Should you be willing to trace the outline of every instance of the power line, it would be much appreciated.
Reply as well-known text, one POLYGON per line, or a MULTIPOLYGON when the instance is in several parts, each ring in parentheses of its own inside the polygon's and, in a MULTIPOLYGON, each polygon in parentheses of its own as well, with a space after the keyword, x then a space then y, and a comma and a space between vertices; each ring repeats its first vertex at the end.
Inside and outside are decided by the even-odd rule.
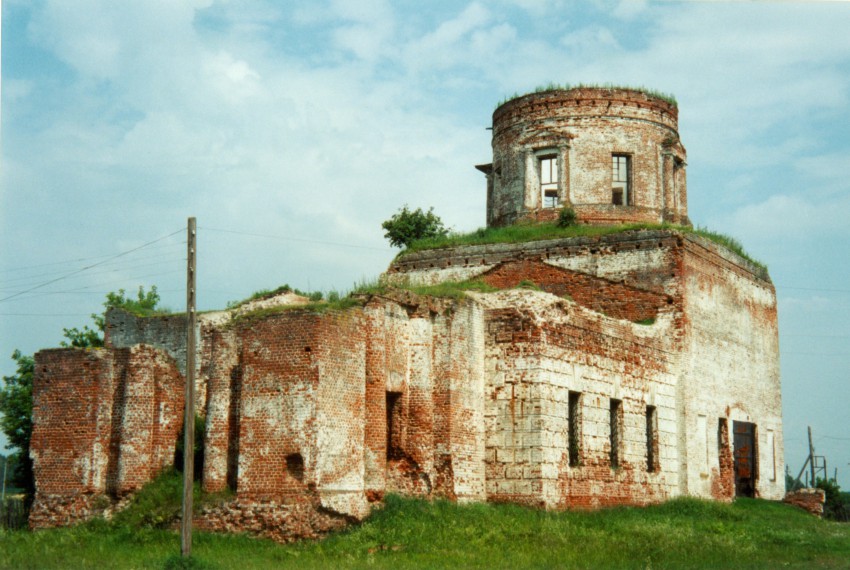
MULTIPOLYGON (((160 261, 142 264, 137 264, 136 262, 124 263, 113 266, 104 265, 102 270, 91 272, 86 275, 90 276, 110 274, 121 271, 164 265, 172 265, 178 261, 185 261, 185 255, 176 257, 173 256, 165 258, 158 256, 160 261)), ((27 284, 33 282, 36 276, 31 277, 21 277, 0 283, 0 291, 20 288, 28 286, 27 284), (11 286, 17 282, 18 286, 11 286)), ((151 258, 145 258, 138 261, 151 258)))
POLYGON ((56 313, 51 314, 49 313, 0 313, 0 316, 14 316, 37 317, 87 317, 92 316, 89 314, 56 313))
POLYGON ((140 280, 183 272, 183 270, 177 269, 163 272, 132 276, 128 276, 119 280, 107 282, 99 282, 95 284, 62 291, 46 291, 27 296, 25 299, 30 299, 42 296, 61 294, 107 294, 100 291, 91 291, 91 289, 99 287, 108 286, 115 284, 125 284, 127 281, 140 280))
POLYGON ((327 241, 314 240, 284 236, 246 232, 214 228, 202 227, 198 228, 203 230, 215 232, 226 233, 255 237, 259 237, 289 241, 337 246, 343 247, 372 250, 385 252, 394 250, 387 248, 381 248, 369 246, 358 245, 327 241))
POLYGON ((7 301, 35 290, 84 272, 95 267, 102 265, 114 259, 122 257, 139 250, 166 239, 183 231, 184 230, 180 229, 168 235, 159 238, 132 249, 120 253, 100 262, 92 264, 67 274, 45 282, 1 299, 0 302, 7 301))
MULTIPOLYGON (((94 260, 115 257, 109 254, 85 258, 77 258, 37 264, 26 266, 22 266, 0 269, 0 274, 39 268, 67 264, 76 263, 94 260)), ((158 247, 148 249, 148 251, 155 251, 161 249, 178 245, 186 246, 185 240, 181 242, 175 242, 172 244, 164 244, 158 247)), ((49 275, 61 272, 61 270, 48 273, 39 275, 49 275)))

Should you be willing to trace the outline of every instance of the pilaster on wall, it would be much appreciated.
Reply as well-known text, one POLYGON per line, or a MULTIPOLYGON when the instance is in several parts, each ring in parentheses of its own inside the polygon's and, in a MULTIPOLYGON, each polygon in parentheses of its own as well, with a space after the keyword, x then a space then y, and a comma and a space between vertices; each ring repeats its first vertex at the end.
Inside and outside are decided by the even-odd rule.
POLYGON ((209 351, 210 360, 203 368, 208 378, 204 450, 204 470, 202 480, 204 490, 213 493, 222 491, 229 487, 235 491, 236 485, 239 442, 239 409, 242 374, 237 338, 234 331, 214 328, 204 332, 207 337, 205 342, 211 347, 209 351))
POLYGON ((369 509, 364 486, 365 386, 364 381, 366 366, 366 337, 362 311, 326 312, 319 324, 313 349, 318 370, 317 411, 317 448, 321 452, 316 456, 317 490, 321 506, 329 511, 359 520, 368 515, 369 509))
POLYGON ((137 345, 122 351, 121 357, 126 363, 118 389, 121 395, 113 409, 113 429, 117 436, 117 450, 112 446, 110 476, 108 491, 119 497, 138 490, 166 467, 173 464, 176 441, 182 426, 183 408, 183 378, 177 371, 174 361, 161 351, 145 345, 137 345))
POLYGON ((478 303, 467 302, 462 304, 454 314, 451 325, 452 342, 450 355, 453 369, 451 391, 451 442, 452 472, 454 481, 454 495, 458 501, 486 501, 485 445, 486 437, 484 417, 484 403, 486 398, 485 349, 486 340, 484 310, 478 303))

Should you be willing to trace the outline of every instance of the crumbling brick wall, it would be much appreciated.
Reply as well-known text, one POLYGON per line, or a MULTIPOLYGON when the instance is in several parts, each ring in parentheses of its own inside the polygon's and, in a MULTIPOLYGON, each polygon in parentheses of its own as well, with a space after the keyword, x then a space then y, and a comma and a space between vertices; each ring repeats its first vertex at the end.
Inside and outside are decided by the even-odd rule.
POLYGON ((581 305, 609 316, 634 322, 655 320, 660 310, 667 308, 667 301, 671 299, 664 295, 631 287, 622 283, 577 272, 558 268, 538 260, 518 260, 500 264, 481 276, 481 280, 494 287, 501 289, 513 288, 527 282, 557 296, 569 298, 581 305))
POLYGON ((491 396, 488 402, 487 486, 489 500, 516 502, 551 508, 588 507, 622 504, 644 504, 676 495, 675 387, 675 344, 667 337, 673 320, 668 315, 650 332, 644 327, 594 314, 568 301, 557 301, 546 295, 514 291, 488 296, 488 344, 491 396), (624 424, 620 436, 618 465, 611 465, 607 410, 610 398, 622 400, 624 424), (659 432, 651 443, 658 454, 660 469, 649 469, 645 417, 647 404, 657 408, 659 432), (581 394, 580 422, 571 424, 568 411, 571 392, 581 394), (579 461, 572 465, 569 456, 570 429, 578 425, 579 461))
MULTIPOLYGON (((389 278, 411 277, 424 283, 449 271, 475 275, 505 289, 495 293, 469 293, 461 300, 433 298, 398 288, 360 298, 362 306, 325 313, 299 307, 232 318, 224 313, 201 324, 199 372, 205 386, 206 442, 203 484, 207 491, 234 490, 234 498, 203 511, 198 525, 211 530, 250 531, 280 540, 317 536, 361 518, 388 492, 466 500, 510 501, 550 508, 643 504, 682 494, 729 499, 736 488, 729 430, 735 421, 753 422, 758 430, 759 495, 773 497, 779 484, 765 475, 768 465, 782 473, 781 433, 774 290, 767 279, 738 256, 698 238, 671 231, 639 231, 595 238, 575 238, 520 245, 473 246, 399 259, 389 278), (538 281, 545 291, 508 288, 525 279, 538 281), (651 325, 632 322, 647 314, 655 316, 651 325), (727 422, 726 439, 714 423, 727 422)), ((42 526, 80 520, 97 511, 99 496, 110 500, 137 488, 168 462, 179 421, 179 368, 165 350, 180 354, 176 333, 169 349, 140 345, 96 351, 44 351, 37 356, 36 427, 33 438, 39 490, 32 524, 42 526), (84 419, 84 428, 70 434, 57 411, 67 409, 84 419), (77 468, 70 484, 58 474, 77 468)), ((131 344, 133 330, 170 328, 176 320, 139 323, 135 316, 111 337, 131 344)))
MULTIPOLYGON (((433 494, 463 500, 484 500, 483 349, 480 315, 472 302, 458 306, 402 293, 394 299, 372 298, 364 308, 323 314, 301 310, 286 311, 263 319, 234 324, 221 339, 236 348, 216 351, 238 365, 232 381, 238 385, 238 445, 227 441, 228 449, 239 448, 235 500, 204 512, 199 524, 211 530, 248 529, 279 540, 318 535, 367 514, 367 501, 381 498, 388 490, 428 496, 433 494), (387 393, 398 394, 396 437, 388 437, 387 393), (397 449, 387 449, 392 438, 397 449)), ((210 386, 208 429, 231 422, 226 401, 232 390, 225 381, 210 386)), ((208 436, 206 458, 216 457, 219 467, 207 463, 204 477, 214 472, 220 489, 225 440, 208 436)))
POLYGON ((89 518, 116 500, 138 489, 165 467, 172 464, 177 436, 182 424, 182 381, 174 362, 167 355, 148 346, 138 345, 127 349, 56 349, 37 352, 33 389, 33 430, 31 447, 36 483, 36 497, 30 517, 31 527, 38 528, 63 525, 89 518))
POLYGON ((678 134, 678 108, 669 102, 637 90, 597 88, 556 89, 520 96, 502 104, 493 112, 493 163, 479 167, 488 175, 487 226, 509 225, 520 219, 552 220, 562 205, 573 205, 580 221, 591 223, 662 222, 688 223, 685 174, 686 153, 678 134), (628 204, 614 205, 612 197, 612 154, 628 156, 631 164, 630 192, 633 197, 628 204), (558 174, 557 207, 547 208, 541 194, 538 158, 543 155, 556 157, 558 174))
POLYGON ((818 517, 823 517, 825 501, 825 491, 817 488, 805 488, 790 492, 783 498, 783 502, 796 506, 818 517))

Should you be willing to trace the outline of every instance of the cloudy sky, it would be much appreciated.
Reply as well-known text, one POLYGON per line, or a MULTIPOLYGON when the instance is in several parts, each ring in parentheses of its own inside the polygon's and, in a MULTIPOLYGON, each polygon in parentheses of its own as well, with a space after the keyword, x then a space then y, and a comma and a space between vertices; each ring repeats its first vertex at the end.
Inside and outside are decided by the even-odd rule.
POLYGON ((779 298, 786 460, 795 475, 806 457, 806 425, 812 425, 817 453, 824 455, 845 489, 850 488, 850 371, 850 33, 850 1, 693 2, 689 1, 541 0, 448 1, 318 0, 309 2, 231 1, 6 0, 2 2, 2 155, 0 201, 0 373, 14 373, 11 351, 58 346, 63 327, 86 325, 109 291, 158 285, 166 307, 184 308, 185 219, 196 215, 199 228, 199 306, 207 310, 284 283, 307 290, 348 290, 356 281, 375 278, 395 255, 382 236, 380 223, 403 205, 431 207, 455 230, 468 231, 484 225, 485 182, 472 165, 490 161, 490 115, 500 99, 549 83, 598 82, 650 87, 678 97, 681 135, 688 150, 689 212, 694 223, 733 235, 769 267, 779 298))

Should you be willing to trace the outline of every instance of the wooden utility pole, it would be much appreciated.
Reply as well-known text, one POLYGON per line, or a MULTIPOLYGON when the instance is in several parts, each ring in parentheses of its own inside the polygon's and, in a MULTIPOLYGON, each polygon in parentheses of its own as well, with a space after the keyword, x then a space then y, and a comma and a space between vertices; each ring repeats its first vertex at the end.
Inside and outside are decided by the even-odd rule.
POLYGON ((814 487, 816 483, 815 480, 815 471, 814 454, 814 450, 812 440, 812 433, 811 428, 809 425, 808 428, 809 456, 810 472, 811 479, 810 483, 811 487, 814 487))
POLYGON ((184 438, 183 508, 182 513, 181 538, 181 550, 183 558, 191 556, 194 464, 194 410, 195 360, 196 342, 195 337, 196 313, 196 220, 193 216, 188 219, 187 250, 187 311, 186 352, 184 438))

